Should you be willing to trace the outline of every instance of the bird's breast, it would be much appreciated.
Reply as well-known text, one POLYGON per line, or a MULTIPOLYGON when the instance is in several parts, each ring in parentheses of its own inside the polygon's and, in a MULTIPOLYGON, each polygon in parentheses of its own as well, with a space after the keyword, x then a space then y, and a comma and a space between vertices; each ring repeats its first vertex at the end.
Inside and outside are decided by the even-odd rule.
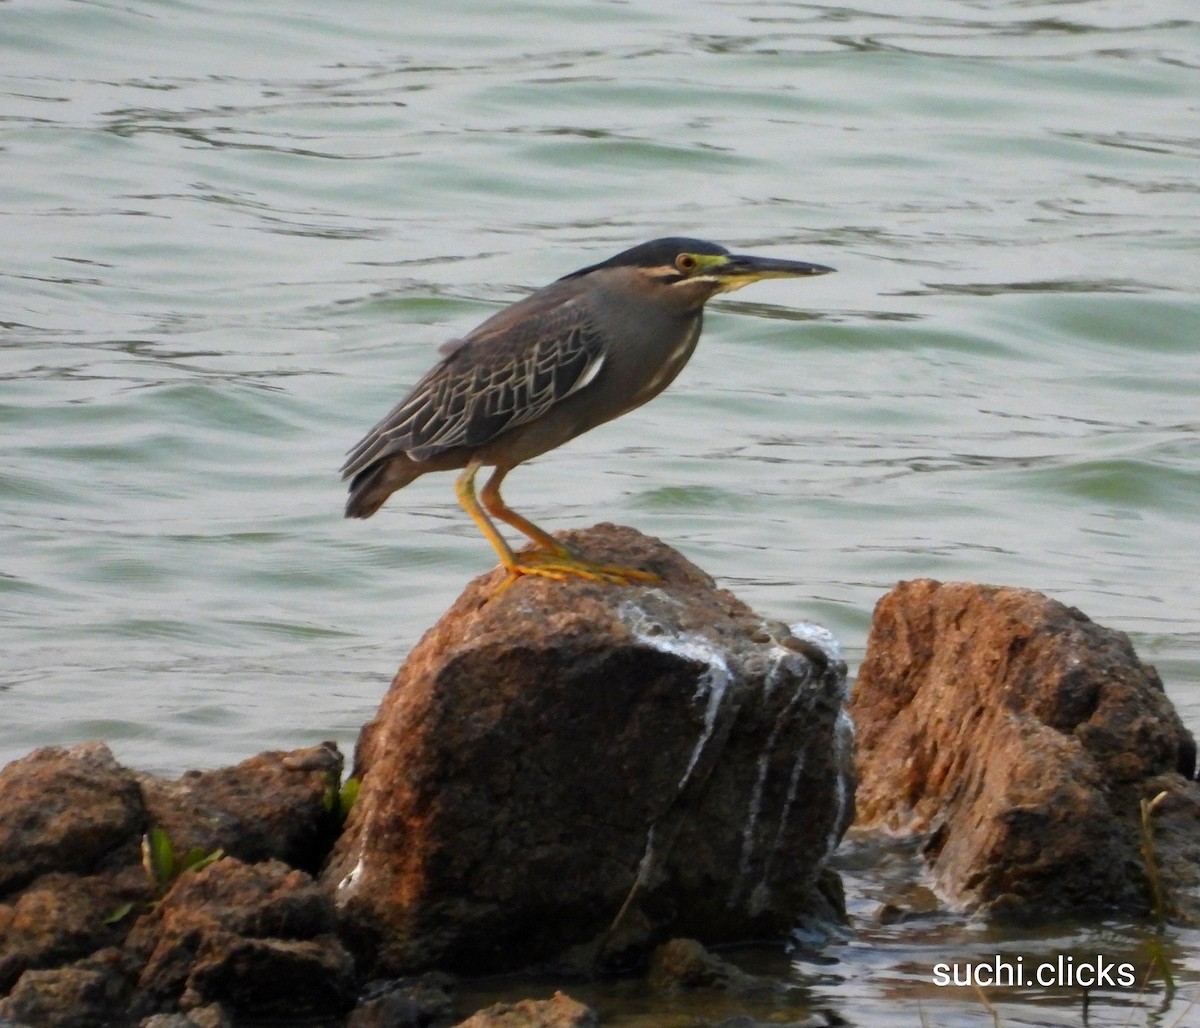
POLYGON ((678 375, 691 357, 696 347, 701 329, 701 322, 698 317, 685 331, 676 334, 678 338, 668 347, 653 354, 654 359, 645 361, 639 384, 633 391, 628 409, 644 404, 664 390, 678 375))

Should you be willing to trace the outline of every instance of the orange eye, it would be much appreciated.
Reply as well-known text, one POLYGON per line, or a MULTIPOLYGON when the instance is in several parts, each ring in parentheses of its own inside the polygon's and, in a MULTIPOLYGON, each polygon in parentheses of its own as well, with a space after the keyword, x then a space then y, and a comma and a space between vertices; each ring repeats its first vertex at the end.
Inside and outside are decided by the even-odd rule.
POLYGON ((675 260, 675 264, 678 269, 685 272, 689 272, 693 270, 697 267, 697 259, 691 254, 684 253, 677 256, 675 260))

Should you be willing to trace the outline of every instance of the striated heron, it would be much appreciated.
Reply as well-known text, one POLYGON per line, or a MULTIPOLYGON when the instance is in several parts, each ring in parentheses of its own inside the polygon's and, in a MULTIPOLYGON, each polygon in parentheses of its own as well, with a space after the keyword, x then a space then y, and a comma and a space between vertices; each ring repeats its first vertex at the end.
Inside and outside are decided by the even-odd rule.
POLYGON ((443 359, 349 453, 341 474, 351 480, 346 517, 368 518, 396 491, 426 472, 464 469, 455 484, 458 500, 494 547, 509 574, 505 587, 524 573, 562 580, 573 577, 619 584, 658 579, 639 569, 602 565, 583 559, 504 503, 499 488, 511 469, 649 401, 672 382, 692 355, 700 335, 704 305, 713 296, 762 279, 821 275, 835 270, 823 265, 734 254, 718 244, 687 238, 663 238, 638 245, 603 262, 573 272, 493 315, 467 336, 442 346, 443 359), (536 550, 515 555, 492 519, 504 522, 535 542, 536 550), (483 465, 495 469, 477 496, 474 476, 483 465))

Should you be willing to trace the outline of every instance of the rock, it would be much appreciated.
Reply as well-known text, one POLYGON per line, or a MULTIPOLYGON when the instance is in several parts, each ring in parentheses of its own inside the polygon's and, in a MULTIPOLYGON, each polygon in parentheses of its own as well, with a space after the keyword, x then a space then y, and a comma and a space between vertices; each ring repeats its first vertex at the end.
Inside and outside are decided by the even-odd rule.
POLYGON ((130 984, 128 964, 119 950, 108 947, 77 963, 51 969, 25 971, 6 998, 0 1001, 0 1016, 36 1028, 111 1028, 125 1023, 130 984))
POLYGON ((382 974, 402 974, 430 967, 473 973, 526 966, 579 946, 612 961, 684 932, 706 942, 784 936, 800 914, 816 909, 835 917, 815 884, 853 813, 849 726, 843 707, 845 669, 834 651, 764 622, 675 551, 630 529, 601 525, 563 538, 595 560, 650 569, 665 579, 661 587, 619 587, 525 577, 490 601, 503 576, 499 570, 476 580, 412 652, 357 746, 356 767, 362 790, 323 877, 334 891, 345 938, 365 965, 382 974))
POLYGON ((757 978, 712 954, 694 939, 673 939, 657 947, 651 956, 646 981, 654 991, 666 994, 695 989, 716 989, 737 993, 744 993, 773 987, 767 980, 757 978))
POLYGON ((251 1017, 289 1016, 295 1018, 343 1013, 354 1004, 354 971, 352 959, 334 935, 335 919, 330 899, 307 874, 276 861, 250 865, 227 857, 199 871, 181 876, 152 914, 141 919, 130 934, 126 947, 144 959, 134 1009, 141 1014, 200 1007, 217 1001, 236 1015, 251 1017))
POLYGON ((558 990, 551 999, 545 1000, 522 1000, 515 1003, 499 1003, 478 1012, 459 1023, 455 1028, 594 1028, 600 1021, 593 1010, 558 990))
MULTIPOLYGON (((1200 925, 1200 785, 1173 772, 1145 780, 1142 789, 1153 805, 1153 811, 1149 816, 1153 849, 1153 863, 1161 890, 1161 912, 1152 888, 1147 902, 1157 920, 1160 915, 1193 927, 1200 925)), ((1147 862, 1143 856, 1142 864, 1146 867, 1147 862)))
POLYGON ((119 944, 128 928, 125 924, 105 923, 125 904, 147 902, 151 897, 145 877, 139 867, 131 867, 122 872, 99 876, 80 876, 57 873, 44 875, 12 899, 11 904, 0 905, 0 992, 8 991, 26 970, 60 965, 105 947, 119 944))
POLYGON ((435 1022, 447 1023, 452 1009, 452 981, 448 976, 434 972, 412 979, 392 980, 372 983, 365 988, 358 1004, 347 1019, 345 1028, 426 1028, 435 1022))
POLYGON ((104 743, 85 743, 67 750, 56 747, 41 748, 0 770, 0 897, 49 872, 75 872, 87 874, 136 858, 136 841, 143 831, 145 813, 134 773, 120 766, 104 743))
POLYGON ((68 749, 42 748, 0 770, 0 890, 0 992, 9 994, 0 1003, 0 1016, 31 1024, 78 1025, 109 1023, 115 1009, 111 997, 128 986, 109 960, 126 932, 126 925, 105 922, 123 906, 149 900, 149 887, 139 865, 138 839, 144 829, 145 812, 134 774, 119 765, 105 745, 93 742, 68 749))
POLYGON ((233 1022, 224 1009, 218 1003, 193 1009, 186 1014, 157 1014, 144 1019, 140 1022, 138 1028, 234 1028, 233 1022))
MULTIPOLYGON (((1178 718, 1154 669, 1140 663, 1126 635, 1096 625, 1080 612, 1028 590, 920 580, 901 584, 879 601, 851 706, 857 729, 859 826, 930 834, 923 853, 939 888, 954 904, 987 912, 1038 916, 1114 907, 1144 911, 1148 903, 1142 864, 1139 802, 1165 788, 1176 798, 1159 815, 1195 842, 1197 828, 1183 829, 1183 808, 1195 809, 1195 743, 1178 718)), ((1170 864, 1183 841, 1174 839, 1163 858, 1170 864)))
POLYGON ((190 771, 174 782, 145 775, 139 777, 150 822, 166 831, 178 854, 196 847, 208 853, 219 848, 245 862, 280 860, 292 866, 315 872, 326 857, 336 826, 335 800, 344 761, 335 744, 326 743, 303 751, 262 753, 235 766, 208 771, 190 771))

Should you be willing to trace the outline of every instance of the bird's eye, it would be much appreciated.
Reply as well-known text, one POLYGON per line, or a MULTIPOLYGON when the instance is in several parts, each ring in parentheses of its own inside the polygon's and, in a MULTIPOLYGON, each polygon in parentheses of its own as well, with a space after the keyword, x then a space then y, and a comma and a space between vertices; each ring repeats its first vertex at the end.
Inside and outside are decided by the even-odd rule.
POLYGON ((680 271, 687 272, 694 270, 697 266, 697 260, 692 254, 684 253, 677 256, 675 260, 675 265, 680 271))

